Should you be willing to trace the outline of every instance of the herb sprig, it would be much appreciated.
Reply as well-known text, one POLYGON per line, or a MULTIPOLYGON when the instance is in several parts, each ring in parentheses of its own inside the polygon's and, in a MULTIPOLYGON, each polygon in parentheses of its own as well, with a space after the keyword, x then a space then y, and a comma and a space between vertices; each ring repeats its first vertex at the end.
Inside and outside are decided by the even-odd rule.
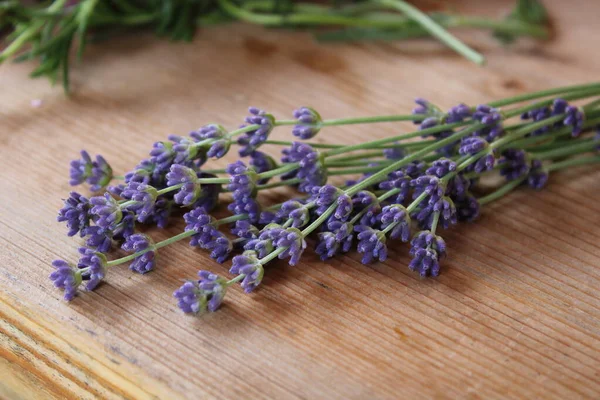
POLYGON ((104 157, 91 158, 85 150, 71 165, 70 185, 88 183, 99 196, 89 198, 72 191, 57 219, 67 224, 69 236, 79 235, 86 240, 77 265, 55 259, 50 277, 55 286, 64 290, 65 300, 72 300, 83 282, 87 290, 95 290, 111 269, 128 262, 132 271, 145 274, 155 269, 160 248, 187 239, 192 246, 208 250, 212 258, 222 264, 232 255, 231 280, 203 269, 198 273, 199 279, 185 282, 174 294, 180 308, 188 314, 217 310, 229 288, 239 283, 244 291, 251 292, 261 285, 267 264, 279 257, 296 266, 311 239, 320 258, 326 260, 356 248, 365 264, 386 260, 390 241, 410 242, 411 269, 423 277, 439 275, 447 249, 440 232, 461 221, 475 221, 483 206, 525 185, 541 191, 556 170, 600 163, 600 83, 591 83, 525 94, 473 107, 461 103, 446 112, 426 99, 416 99, 417 106, 411 114, 325 119, 313 108, 303 107, 294 112, 294 119, 285 120, 253 107, 241 128, 229 131, 219 124, 209 124, 185 137, 170 135, 168 140, 155 143, 149 156, 123 177, 116 177, 104 157), (419 126, 417 130, 353 145, 312 143, 308 141, 333 126, 378 124, 410 120, 419 126), (141 223, 163 228, 181 212, 186 225, 184 231, 155 244, 149 235, 136 232, 141 223), (241 158, 223 170, 205 168, 208 160, 225 156, 236 144, 241 158), (267 204, 261 195, 278 186, 297 189, 286 202, 267 204), (292 133, 299 141, 270 141, 271 131, 293 125, 292 133), (479 183, 496 174, 505 179, 491 192, 482 192, 479 183), (210 213, 227 198, 230 215, 217 219, 210 213), (111 260, 107 257, 114 244, 133 254, 111 260), (282 147, 280 162, 262 150, 265 144, 282 147), (332 185, 331 177, 346 177, 345 184, 332 185), (584 101, 584 106, 575 106, 573 101, 584 101), (229 225, 231 235, 222 231, 229 225), (533 100, 534 104, 518 104, 533 100))
POLYGON ((199 27, 239 20, 263 26, 313 30, 316 38, 321 41, 396 40, 432 35, 468 59, 478 64, 484 64, 484 57, 451 34, 447 29, 467 27, 493 30, 495 36, 508 43, 523 35, 541 39, 548 38, 547 15, 539 0, 518 0, 515 8, 508 18, 501 20, 449 13, 424 13, 404 0, 365 0, 357 2, 332 2, 330 5, 286 0, 60 0, 27 3, 17 0, 0 0, 0 26, 9 30, 8 45, 0 54, 0 63, 15 57, 17 61, 36 60, 40 63, 32 73, 33 77, 46 76, 53 82, 61 80, 65 90, 69 91, 69 73, 71 49, 76 48, 77 57, 80 61, 88 42, 131 30, 154 30, 157 35, 174 40, 190 41, 199 27))

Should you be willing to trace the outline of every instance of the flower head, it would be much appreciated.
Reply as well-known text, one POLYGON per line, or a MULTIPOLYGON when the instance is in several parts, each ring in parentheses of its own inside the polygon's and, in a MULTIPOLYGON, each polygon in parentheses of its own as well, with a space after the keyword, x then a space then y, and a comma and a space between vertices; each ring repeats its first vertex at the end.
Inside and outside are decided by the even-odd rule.
POLYGON ((303 234, 296 228, 291 227, 281 231, 278 238, 274 242, 277 249, 285 249, 277 256, 281 259, 289 257, 289 264, 293 266, 297 264, 306 246, 303 234))
POLYGON ((277 211, 277 218, 281 220, 292 219, 292 227, 297 228, 303 227, 308 223, 310 219, 310 215, 309 210, 306 206, 298 201, 294 200, 288 200, 282 204, 281 208, 277 211))
POLYGON ((406 156, 406 152, 404 148, 400 147, 397 146, 399 142, 394 142, 394 143, 390 145, 390 147, 384 149, 383 152, 385 158, 391 160, 398 160, 402 159, 406 156))
POLYGON ((404 242, 408 242, 410 235, 410 227, 411 219, 405 207, 399 204, 393 204, 384 207, 378 217, 382 229, 387 229, 391 227, 390 238, 395 239, 400 239, 404 242))
POLYGON ((298 120, 298 125, 295 125, 292 131, 293 135, 298 137, 303 140, 306 140, 316 136, 320 129, 320 125, 322 121, 320 114, 315 110, 309 107, 302 107, 296 110, 295 110, 293 114, 295 119, 298 120))
POLYGON ((359 225, 354 227, 354 229, 357 233, 357 239, 359 240, 357 249, 359 253, 363 254, 361 262, 366 265, 376 259, 382 262, 387 259, 387 254, 386 237, 383 232, 365 225, 359 225))
POLYGON ((146 184, 135 182, 130 182, 126 187, 121 194, 121 197, 132 202, 123 207, 135 213, 139 222, 144 222, 149 218, 153 216, 153 212, 158 195, 157 189, 152 186, 146 184))
POLYGON ((201 313, 206 311, 213 312, 217 310, 222 303, 227 287, 225 279, 208 271, 199 271, 198 275, 200 279, 197 281, 186 281, 179 289, 174 292, 174 296, 178 302, 178 306, 184 313, 201 313))
POLYGON ((478 105, 474 114, 473 112, 472 118, 487 126, 484 126, 472 135, 481 137, 490 142, 497 138, 503 133, 502 120, 502 116, 498 110, 487 105, 478 105))
POLYGON ((250 131, 239 137, 238 142, 242 147, 239 151, 240 156, 244 157, 249 155, 268 139, 268 137, 274 126, 275 120, 271 114, 268 114, 264 111, 254 107, 250 107, 249 110, 250 116, 246 117, 245 120, 246 124, 241 126, 244 127, 250 125, 257 125, 257 128, 250 131))
POLYGON ((226 170, 230 175, 230 183, 228 187, 233 193, 233 201, 227 208, 236 215, 246 214, 251 222, 255 223, 259 220, 261 213, 260 204, 254 198, 256 195, 256 174, 252 168, 248 168, 243 162, 238 161, 227 166, 226 170))
POLYGON ((55 287, 64 290, 64 299, 67 301, 71 301, 77 293, 77 289, 81 283, 82 279, 80 271, 73 267, 63 260, 55 260, 51 263, 55 270, 51 273, 49 277, 55 287))
POLYGON ((64 206, 59 210, 57 220, 59 222, 66 222, 67 228, 69 229, 68 236, 73 236, 79 233, 81 237, 85 236, 87 227, 89 227, 91 218, 91 209, 92 207, 88 199, 84 196, 76 192, 72 191, 67 199, 64 200, 64 206))
POLYGON ((531 167, 528 174, 527 179, 528 185, 536 190, 541 190, 546 184, 548 180, 549 176, 548 172, 544 168, 542 162, 539 160, 533 160, 531 163, 531 167))
POLYGON ((173 147, 173 143, 166 141, 161 141, 159 142, 155 142, 151 151, 150 152, 150 163, 154 165, 154 171, 153 173, 158 175, 163 174, 169 171, 170 167, 175 161, 177 153, 173 147))
POLYGON ((175 203, 187 206, 191 205, 199 199, 202 189, 196 172, 190 168, 177 164, 173 164, 170 169, 170 172, 166 173, 167 183, 168 186, 182 185, 181 187, 174 196, 175 203))
POLYGON ((398 189, 399 191, 395 198, 394 202, 401 204, 407 199, 410 191, 411 185, 411 177, 407 174, 405 170, 399 169, 388 174, 387 179, 379 183, 379 189, 389 191, 394 189, 398 189))
POLYGON ((499 162, 502 168, 500 170, 500 174, 510 181, 517 179, 529 172, 529 167, 527 158, 527 154, 524 150, 516 149, 508 149, 502 152, 502 157, 499 162))
MULTIPOLYGON (((527 120, 531 119, 534 122, 539 122, 549 118, 553 115, 553 110, 549 107, 542 107, 532 110, 528 111, 522 114, 521 117, 522 120, 527 120)), ((534 131, 529 134, 531 136, 537 136, 542 135, 546 133, 550 130, 551 126, 544 126, 534 131)))
POLYGON ((265 257, 275 249, 275 246, 278 240, 284 231, 284 230, 280 225, 272 223, 266 226, 261 230, 257 238, 249 240, 244 246, 244 249, 252 251, 256 254, 261 258, 265 257))
POLYGON ((438 277, 440 269, 439 260, 445 256, 446 252, 446 245, 444 240, 439 236, 433 234, 429 231, 421 231, 414 236, 411 242, 411 247, 410 254, 413 258, 409 265, 409 268, 414 271, 418 271, 421 276, 425 276, 429 275, 438 277))
POLYGON ((91 185, 90 189, 93 191, 98 191, 104 187, 109 183, 113 176, 111 167, 101 155, 96 155, 96 161, 93 161, 89 155, 84 149, 81 152, 82 159, 71 161, 70 168, 70 184, 73 186, 86 182, 91 185))
POLYGON ((455 171, 457 166, 455 162, 451 160, 445 158, 441 158, 434 161, 431 165, 426 171, 427 175, 435 176, 439 178, 442 178, 450 173, 455 171))
POLYGON ((241 255, 235 256, 232 261, 232 266, 229 272, 238 275, 244 275, 241 286, 247 294, 248 293, 252 292, 261 282, 264 275, 264 268, 253 251, 246 251, 241 255))
POLYGON ((93 248, 98 252, 103 253, 107 253, 110 249, 112 245, 112 240, 114 235, 112 230, 100 227, 101 226, 90 226, 86 231, 86 246, 93 248))
POLYGON ((93 197, 89 200, 92 206, 91 211, 92 216, 96 224, 101 227, 107 229, 112 229, 123 219, 123 214, 119 205, 115 199, 108 193, 106 193, 102 196, 93 197))
MULTIPOLYGON (((203 183, 201 186, 200 194, 191 208, 203 207, 205 211, 209 212, 215 208, 218 202, 220 191, 221 193, 221 185, 217 184, 203 183)), ((201 179, 210 178, 216 178, 216 175, 208 173, 202 172, 197 173, 197 177, 201 179)))
POLYGON ((313 187, 323 185, 327 180, 327 174, 326 169, 323 164, 323 160, 318 151, 314 150, 311 146, 305 143, 297 142, 293 142, 291 147, 282 150, 283 155, 281 159, 282 163, 299 163, 299 168, 286 175, 285 178, 290 178, 295 177, 301 180, 298 187, 300 191, 307 193, 311 191, 313 187))
POLYGON ((146 251, 142 254, 138 255, 130 265, 129 269, 138 273, 144 274, 154 269, 156 262, 156 251, 154 247, 154 244, 150 237, 144 234, 133 234, 128 236, 122 247, 123 250, 136 253, 146 251))
POLYGON ((87 290, 94 290, 104 277, 105 277, 107 268, 107 261, 105 255, 90 248, 82 247, 79 248, 80 258, 78 263, 78 267, 82 276, 82 279, 87 281, 85 286, 87 290))
POLYGON ((472 221, 476 219, 479 215, 480 209, 480 205, 476 198, 468 193, 467 194, 458 198, 454 200, 458 220, 463 221, 472 221))

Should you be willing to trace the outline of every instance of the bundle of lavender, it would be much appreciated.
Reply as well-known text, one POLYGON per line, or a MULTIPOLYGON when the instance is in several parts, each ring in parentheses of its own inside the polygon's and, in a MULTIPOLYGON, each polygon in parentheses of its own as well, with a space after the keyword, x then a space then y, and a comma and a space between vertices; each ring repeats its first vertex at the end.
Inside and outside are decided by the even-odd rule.
POLYGON ((255 290, 263 279, 265 265, 276 258, 289 259, 289 265, 296 265, 306 248, 309 236, 315 240, 315 251, 323 261, 356 248, 364 264, 387 259, 387 246, 394 241, 410 242, 410 269, 424 277, 440 274, 440 261, 446 254, 446 244, 438 232, 462 221, 472 221, 480 214, 480 207, 523 185, 542 190, 551 172, 570 167, 599 163, 600 133, 589 133, 600 126, 600 82, 527 94, 473 107, 461 103, 445 112, 427 100, 417 98, 413 114, 324 120, 317 111, 305 106, 295 111, 293 120, 282 120, 253 107, 241 128, 230 131, 217 124, 207 125, 185 137, 169 136, 167 141, 156 142, 148 156, 122 178, 116 176, 102 155, 93 159, 83 150, 81 159, 71 162, 70 185, 91 184, 91 191, 104 193, 91 199, 72 191, 57 219, 67 224, 69 237, 78 234, 86 240, 77 264, 55 259, 50 277, 55 286, 64 290, 64 299, 72 300, 82 282, 87 290, 95 290, 111 268, 128 263, 132 272, 144 274, 155 269, 160 248, 185 240, 193 246, 210 251, 211 257, 221 264, 233 255, 230 273, 236 275, 231 280, 208 271, 198 271, 199 279, 185 282, 174 294, 180 308, 188 314, 217 310, 229 288, 238 282, 247 294, 255 290), (416 131, 354 145, 319 144, 306 141, 332 126, 380 123, 411 120, 419 127, 416 131), (140 223, 164 227, 183 210, 184 232, 156 243, 147 235, 135 231, 140 223), (278 204, 265 204, 257 200, 257 194, 283 185, 296 188, 289 200, 278 204), (237 142, 241 159, 221 170, 205 168, 208 159, 224 157, 237 142), (476 195, 480 179, 497 173, 506 181, 483 196, 476 195), (300 141, 289 142, 269 140, 269 135, 276 127, 293 126, 292 132, 300 141), (227 207, 232 215, 217 220, 210 213, 226 199, 232 199, 227 207), (283 146, 280 162, 260 150, 263 144, 283 146), (107 253, 116 244, 133 254, 109 261, 107 253), (327 183, 330 176, 353 178, 340 188, 327 183), (568 103, 577 100, 585 101, 581 107, 568 103), (535 99, 534 104, 518 105, 535 99), (228 226, 231 234, 222 231, 228 226))

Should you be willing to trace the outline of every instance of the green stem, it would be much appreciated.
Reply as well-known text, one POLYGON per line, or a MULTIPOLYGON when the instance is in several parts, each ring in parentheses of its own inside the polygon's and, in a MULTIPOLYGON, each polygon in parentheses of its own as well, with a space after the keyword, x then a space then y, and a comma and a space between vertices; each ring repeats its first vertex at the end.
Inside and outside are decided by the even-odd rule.
POLYGON ((512 181, 511 181, 495 191, 485 196, 478 199, 480 205, 484 205, 500 198, 514 189, 523 183, 527 178, 527 176, 524 176, 512 181))
POLYGON ((473 62, 482 66, 485 62, 485 58, 480 53, 476 52, 446 30, 438 23, 415 7, 401 0, 376 0, 381 4, 398 10, 421 25, 426 30, 431 34, 436 37, 457 52, 473 62))
POLYGON ((559 170, 566 168, 596 163, 600 163, 600 156, 596 155, 598 156, 584 157, 571 159, 558 162, 555 162, 545 168, 549 172, 559 170))
POLYGON ((593 139, 586 139, 581 142, 541 153, 535 153, 531 155, 536 159, 541 160, 553 159, 559 157, 564 157, 576 154, 579 154, 583 152, 595 150, 599 145, 597 141, 593 139))

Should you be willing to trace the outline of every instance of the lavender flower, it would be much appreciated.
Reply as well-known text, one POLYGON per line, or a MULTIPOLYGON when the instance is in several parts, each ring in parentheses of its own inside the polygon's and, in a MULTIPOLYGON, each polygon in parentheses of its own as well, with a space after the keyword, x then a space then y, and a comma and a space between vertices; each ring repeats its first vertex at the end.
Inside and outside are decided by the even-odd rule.
POLYGON ((142 254, 138 255, 130 265, 129 269, 138 273, 144 274, 154 269, 156 262, 156 252, 153 241, 146 234, 131 234, 122 245, 122 249, 129 252, 137 253, 143 251, 147 251, 142 254))
POLYGON ((387 256, 386 237, 383 232, 364 225, 359 225, 354 227, 354 231, 358 232, 357 238, 359 241, 357 249, 359 253, 363 254, 361 262, 366 265, 376 259, 382 262, 386 260, 387 256))
POLYGON ((428 201, 434 202, 440 199, 444 195, 445 189, 443 184, 441 180, 437 176, 427 175, 423 175, 411 181, 411 184, 414 188, 413 199, 417 199, 422 193, 426 193, 430 200, 428 201))
POLYGON ((354 237, 354 229, 352 224, 348 222, 343 222, 336 219, 330 219, 328 222, 326 228, 330 231, 320 232, 318 235, 319 239, 315 251, 320 256, 321 260, 325 260, 334 256, 339 253, 345 253, 349 251, 352 245, 354 237))
POLYGON ((292 219, 292 227, 297 228, 302 227, 308 223, 310 219, 309 209, 299 202, 294 200, 289 200, 284 202, 281 207, 277 213, 277 218, 281 220, 292 219))
POLYGON ((78 267, 82 276, 82 279, 87 281, 85 286, 87 290, 94 290, 104 277, 105 277, 107 268, 107 260, 103 253, 84 247, 79 248, 80 258, 78 263, 78 267))
POLYGON ((295 110, 293 114, 295 119, 297 119, 299 124, 294 126, 292 131, 293 135, 298 137, 303 140, 309 139, 317 135, 320 130, 320 124, 322 123, 322 119, 319 113, 315 110, 309 107, 302 107, 296 110, 295 110))
POLYGON ((503 133, 502 120, 502 116, 498 110, 486 105, 478 105, 474 114, 472 115, 473 119, 478 121, 486 126, 475 132, 473 135, 484 138, 486 141, 491 142, 503 133))
MULTIPOLYGON (((522 120, 532 120, 535 122, 540 122, 551 117, 553 113, 552 112, 551 108, 547 107, 543 107, 528 111, 522 114, 521 117, 522 120)), ((534 131, 529 134, 531 136, 537 136, 542 135, 546 133, 550 130, 550 126, 544 126, 534 131)))
POLYGON ((178 301, 178 306, 184 313, 202 313, 207 311, 211 312, 215 312, 221 305, 226 292, 227 285, 227 281, 219 276, 208 271, 199 271, 198 275, 200 279, 196 282, 192 281, 185 282, 179 289, 174 292, 174 296, 178 301))
POLYGON ((212 216, 208 215, 202 207, 198 207, 183 215, 186 223, 185 231, 193 231, 196 233, 191 237, 190 246, 198 246, 204 248, 217 237, 220 237, 221 234, 215 226, 215 220, 212 216))
POLYGON ((54 260, 51 265, 56 269, 48 276, 56 288, 64 290, 64 299, 67 301, 71 301, 75 296, 78 288, 82 281, 81 274, 79 270, 71 266, 65 260, 54 260))
POLYGON ((258 125, 258 127, 251 131, 247 132, 238 139, 238 143, 243 147, 239 151, 240 156, 244 157, 249 155, 268 139, 268 137, 274 126, 275 120, 273 116, 260 109, 250 106, 249 111, 251 115, 246 117, 245 121, 248 125, 242 125, 242 127, 250 125, 258 125))
POLYGON ((457 223, 457 210, 452 200, 449 197, 445 196, 435 201, 430 201, 422 208, 414 212, 412 216, 418 221, 420 226, 427 229, 433 229, 433 225, 434 217, 439 213, 438 221, 438 225, 441 225, 445 229, 457 223))
POLYGON ((103 228, 99 226, 90 226, 86 231, 86 246, 93 248, 98 252, 103 253, 107 253, 110 249, 112 245, 113 233, 110 229, 103 228))
POLYGON ((289 257, 289 265, 296 265, 306 247, 306 243, 303 234, 296 228, 287 228, 280 233, 275 243, 277 249, 285 249, 277 256, 281 259, 289 257))
POLYGON ((247 294, 248 293, 252 292, 261 282, 264 275, 264 268, 253 251, 246 251, 241 255, 235 256, 232 261, 232 266, 229 272, 238 275, 244 275, 241 286, 247 294))
POLYGON ((464 155, 475 155, 483 150, 488 147, 489 143, 484 139, 480 137, 476 136, 472 136, 461 139, 459 150, 459 154, 464 155))
POLYGON ((455 171, 457 166, 455 162, 451 160, 445 158, 441 158, 434 161, 431 166, 426 171, 427 175, 435 176, 441 178, 455 171))
MULTIPOLYGON (((427 100, 423 98, 417 98, 413 101, 418 105, 412 111, 412 115, 435 116, 440 116, 443 114, 439 107, 436 106, 427 100)), ((419 124, 419 122, 415 120, 415 124, 419 124)))
POLYGON ((394 189, 398 189, 399 193, 395 197, 394 202, 401 204, 407 199, 410 191, 411 185, 411 178, 403 169, 399 169, 388 174, 387 179, 379 183, 379 189, 389 191, 394 189))
POLYGON ((249 239, 253 239, 257 238, 260 232, 256 227, 246 220, 239 220, 241 221, 236 221, 235 226, 231 230, 232 233, 240 238, 249 239))
POLYGON ((82 158, 79 160, 73 160, 70 164, 70 184, 73 186, 86 182, 91 185, 90 189, 93 191, 98 191, 107 185, 111 180, 113 175, 111 167, 101 155, 96 155, 96 161, 93 161, 86 151, 82 150, 81 153, 82 158))
POLYGON ((222 126, 218 124, 208 124, 195 131, 190 132, 190 137, 192 137, 197 143, 211 139, 221 139, 227 136, 227 130, 222 126))
POLYGON ((190 206, 197 201, 201 194, 201 185, 198 179, 197 173, 193 170, 182 165, 177 164, 173 164, 170 169, 170 171, 166 176, 168 186, 182 185, 178 192, 173 196, 176 203, 186 206, 190 206))
POLYGON ((385 158, 391 160, 398 160, 402 159, 406 156, 406 152, 404 148, 400 147, 397 147, 398 143, 399 142, 395 142, 389 147, 384 149, 383 152, 385 158))
MULTIPOLYGON (((165 198, 166 197, 159 196, 156 201, 154 207, 152 218, 154 223, 160 228, 166 228, 168 224, 170 216, 172 212, 172 207, 174 202, 165 198)), ((196 208, 200 200, 200 198, 194 205, 193 207, 196 208)))
POLYGON ((162 141, 160 142, 154 142, 153 148, 150 152, 151 157, 149 161, 154 165, 154 174, 163 174, 169 171, 170 167, 175 161, 177 154, 173 147, 173 142, 162 141))
POLYGON ((337 206, 334 213, 335 218, 340 219, 345 219, 349 217, 352 212, 353 208, 353 199, 349 196, 344 193, 339 195, 336 202, 337 206))
POLYGON ((282 150, 283 156, 281 160, 284 163, 299 163, 299 168, 285 177, 288 178, 295 177, 301 179, 299 186, 299 190, 308 194, 313 187, 323 185, 327 180, 327 173, 324 167, 322 159, 318 152, 309 145, 305 143, 297 142, 293 142, 291 147, 282 150))
POLYGON ((421 231, 415 235, 411 243, 411 247, 410 254, 413 258, 408 267, 413 271, 418 271, 421 276, 425 276, 429 275, 438 277, 440 269, 439 260, 445 256, 446 252, 446 245, 444 241, 440 236, 436 236, 429 231, 421 231))
POLYGON ((384 231, 391 227, 390 238, 395 239, 400 239, 404 242, 408 242, 410 235, 410 225, 411 221, 406 208, 399 204, 394 204, 383 207, 381 214, 378 217, 379 222, 381 223, 381 227, 384 231))
POLYGON ((256 239, 249 240, 244 247, 245 250, 249 250, 255 252, 261 258, 265 257, 274 250, 277 242, 284 232, 285 230, 277 224, 270 224, 265 226, 256 239))
POLYGON ((67 228, 69 229, 68 236, 73 236, 79 233, 81 237, 85 236, 86 231, 89 226, 91 218, 91 205, 88 199, 76 192, 72 191, 67 199, 64 200, 64 207, 59 210, 57 218, 57 222, 66 222, 67 228))
POLYGON ((529 168, 527 160, 527 154, 524 150, 516 149, 507 149, 502 153, 502 157, 500 163, 502 167, 500 170, 500 174, 508 180, 514 180, 519 178, 529 172, 529 168))
POLYGON ((469 194, 466 195, 454 200, 455 208, 456 206, 456 213, 458 220, 463 221, 472 221, 476 219, 479 215, 480 207, 479 203, 475 197, 469 194))
POLYGON ((564 126, 572 126, 572 136, 575 137, 579 136, 583 129, 583 125, 585 120, 585 116, 584 112, 580 108, 573 106, 568 106, 566 110, 566 116, 563 121, 564 126))
MULTIPOLYGON (((277 164, 273 158, 266 154, 262 152, 258 151, 253 151, 250 155, 251 159, 250 164, 257 173, 267 172, 276 168, 277 164)), ((270 178, 264 178, 257 181, 258 185, 266 184, 270 178)))
POLYGON ((321 260, 324 261, 335 256, 339 252, 340 248, 340 243, 335 240, 335 234, 331 232, 320 232, 318 235, 319 240, 315 249, 315 252, 319 255, 321 260))
POLYGON ((126 209, 135 213, 139 222, 144 222, 149 218, 153 216, 153 213, 158 194, 157 190, 152 186, 146 184, 134 182, 130 182, 123 191, 121 195, 123 198, 130 201, 125 207, 126 209))
POLYGON ((104 196, 91 197, 90 202, 92 205, 91 214, 97 225, 106 229, 112 229, 123 219, 123 214, 119 205, 115 199, 108 193, 105 193, 104 196))
POLYGON ((316 198, 315 203, 318 207, 317 212, 320 216, 326 209, 336 201, 339 196, 343 194, 342 190, 332 185, 328 184, 320 187, 315 186, 312 190, 313 196, 316 198))
POLYGON ((254 170, 247 167, 240 159, 234 163, 229 164, 226 168, 226 172, 230 175, 230 183, 228 186, 229 190, 240 195, 250 196, 253 197, 256 193, 256 174, 254 170))
POLYGON ((153 184, 157 183, 161 180, 161 176, 155 175, 156 168, 156 164, 150 159, 145 159, 140 162, 133 171, 126 173, 124 177, 124 181, 126 184, 130 182, 135 182, 147 184, 153 184))
POLYGON ((545 186, 547 182, 549 177, 548 172, 544 170, 541 160, 533 160, 531 163, 531 167, 528 174, 527 179, 529 186, 536 190, 541 190, 545 186))
POLYGON ((174 152, 173 164, 170 166, 177 164, 188 165, 196 159, 204 160, 200 163, 203 164, 206 158, 205 149, 198 145, 194 140, 174 135, 169 135, 168 138, 172 143, 172 149, 174 152))

